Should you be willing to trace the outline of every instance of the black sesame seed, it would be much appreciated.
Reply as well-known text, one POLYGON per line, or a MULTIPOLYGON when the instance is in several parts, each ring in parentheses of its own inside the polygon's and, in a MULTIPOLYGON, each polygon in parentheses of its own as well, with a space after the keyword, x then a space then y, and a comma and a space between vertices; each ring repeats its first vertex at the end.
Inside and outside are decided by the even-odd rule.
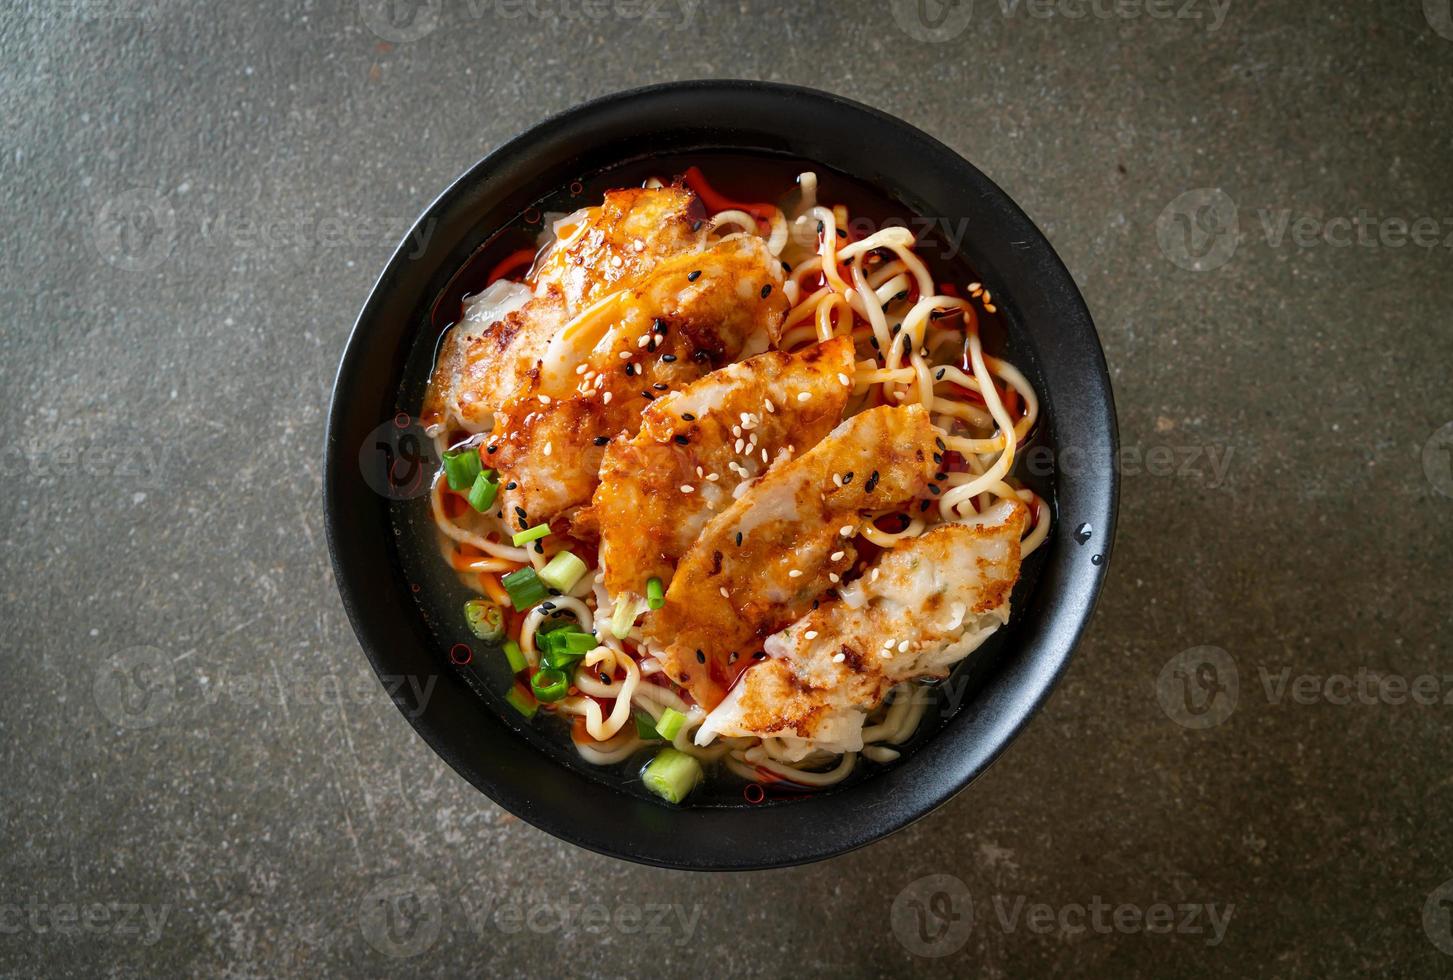
POLYGON ((663 335, 667 332, 667 326, 664 320, 660 318, 654 318, 652 326, 652 332, 663 335))
POLYGON ((486 452, 492 454, 497 451, 498 447, 497 445, 490 445, 486 447, 486 452))
POLYGON ((543 554, 543 546, 541 542, 535 542, 534 549, 537 554, 543 554))
POLYGON ((791 273, 792 269, 791 265, 785 261, 781 261, 781 265, 784 271, 784 272, 791 273))
POLYGON ((765 651, 758 651, 753 654, 752 659, 757 660, 762 660, 766 659, 766 655, 765 651))
POLYGON ((689 282, 695 282, 699 278, 701 274, 701 270, 695 270, 688 274, 687 278, 689 282))
POLYGON ((842 484, 845 486, 851 483, 854 475, 853 471, 849 471, 842 476, 842 484))
POLYGON ((871 493, 875 488, 878 483, 880 474, 877 470, 874 470, 865 485, 865 491, 871 493))
POLYGON ((703 222, 700 218, 696 220, 691 223, 691 231, 694 232, 699 231, 703 224, 703 222))
POLYGON ((816 231, 818 235, 822 235, 825 229, 824 223, 820 219, 816 226, 816 231))
POLYGON ((652 385, 653 389, 664 391, 668 389, 668 385, 661 382, 657 382, 652 385))
POLYGON ((739 652, 733 651, 729 656, 728 661, 729 665, 736 663, 739 657, 739 652))
POLYGON ((935 374, 935 380, 942 380, 945 376, 946 372, 946 368, 940 368, 935 374))
POLYGON ((547 612, 553 612, 556 608, 554 604, 549 601, 541 602, 541 608, 547 612))
POLYGON ((907 298, 908 294, 907 290, 902 290, 892 298, 899 301, 903 300, 907 298))
POLYGON ((919 508, 920 512, 924 512, 928 509, 931 504, 931 501, 925 499, 920 502, 920 506, 919 508))
POLYGON ((610 440, 608 436, 601 435, 594 438, 594 445, 599 446, 606 445, 610 440))
POLYGON ((518 483, 515 481, 511 481, 505 485, 505 490, 514 490, 518 488, 518 483))
POLYGON ((891 334, 895 336, 899 333, 902 327, 901 322, 894 324, 891 328, 891 334))
POLYGON ((937 446, 940 450, 946 450, 946 445, 941 437, 936 437, 935 442, 937 446))
POLYGON ((770 283, 763 286, 760 291, 760 297, 764 299, 768 297, 772 291, 772 286, 770 283))
POLYGON ((642 390, 641 393, 648 401, 653 401, 655 397, 649 390, 642 390))
POLYGON ((521 518, 525 518, 527 515, 527 513, 523 507, 517 505, 514 509, 516 514, 521 518))
POLYGON ((703 651, 698 648, 695 652, 696 660, 697 658, 698 663, 703 664, 706 662, 706 657, 703 651))
POLYGON ((948 475, 946 472, 941 471, 936 473, 934 478, 937 480, 946 480, 948 475))
POLYGON ((689 443, 689 439, 686 435, 678 434, 673 437, 675 442, 680 445, 686 445, 689 443))
POLYGON ((602 672, 598 675, 600 680, 604 684, 609 684, 610 680, 609 676, 604 672, 602 672))
POLYGON ((928 486, 929 490, 936 496, 941 493, 941 489, 935 484, 930 483, 928 486))
POLYGON ((662 360, 667 363, 672 363, 677 360, 677 356, 673 354, 666 354, 662 356, 662 360))
POLYGON ((835 230, 837 237, 842 238, 846 238, 847 236, 846 232, 840 228, 836 228, 835 230))
POLYGON ((741 531, 737 531, 735 539, 736 543, 739 547, 743 541, 743 534, 741 531))
POLYGON ((686 421, 690 422, 695 420, 696 418, 693 414, 689 413, 682 413, 681 418, 686 421))
POLYGON ((880 343, 875 337, 870 339, 870 344, 874 350, 880 350, 880 343))
POLYGON ((522 530, 529 530, 529 523, 526 517, 521 517, 517 520, 522 530))
POLYGON ((629 377, 634 375, 634 366, 632 362, 627 362, 624 369, 625 374, 629 377))

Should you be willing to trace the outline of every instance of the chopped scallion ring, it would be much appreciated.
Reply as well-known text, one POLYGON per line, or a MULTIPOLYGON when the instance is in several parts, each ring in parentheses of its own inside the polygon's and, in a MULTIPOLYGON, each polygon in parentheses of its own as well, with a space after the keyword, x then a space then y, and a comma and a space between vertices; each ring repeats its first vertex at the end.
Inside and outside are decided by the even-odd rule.
POLYGON ((563 671, 547 667, 535 673, 531 678, 531 688, 537 699, 542 702, 548 703, 560 700, 566 695, 569 685, 569 678, 563 671))
POLYGON ((685 724, 687 720, 686 716, 676 709, 667 707, 657 721, 655 727, 662 737, 669 741, 673 739, 685 724))
POLYGON ((450 489, 462 493, 470 490, 481 471, 482 467, 477 446, 443 454, 445 473, 450 489))
POLYGON ((664 604, 664 590, 662 582, 659 577, 652 577, 648 580, 646 593, 648 605, 650 609, 654 610, 662 608, 664 604))
POLYGON ((548 536, 551 531, 548 523, 543 523, 514 534, 512 540, 514 545, 518 547, 548 536))
POLYGON ((464 613, 469 630, 478 638, 487 641, 496 641, 503 637, 505 629, 503 610, 496 603, 483 599, 472 599, 465 603, 464 613))
POLYGON ((475 478, 467 496, 468 502, 474 510, 482 513, 487 511, 494 505, 499 485, 495 473, 491 470, 483 470, 475 478))
POLYGON ((539 578, 534 568, 526 566, 503 577, 501 581, 516 611, 525 611, 549 597, 549 591, 539 578))
POLYGON ((587 571, 587 566, 581 559, 567 549, 556 554, 539 573, 541 580, 551 587, 563 593, 574 587, 587 571))

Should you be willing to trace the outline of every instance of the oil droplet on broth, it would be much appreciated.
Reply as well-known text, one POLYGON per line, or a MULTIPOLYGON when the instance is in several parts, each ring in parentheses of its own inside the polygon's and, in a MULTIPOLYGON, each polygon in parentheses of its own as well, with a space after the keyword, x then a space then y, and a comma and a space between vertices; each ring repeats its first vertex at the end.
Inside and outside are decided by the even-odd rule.
POLYGON ((1099 554, 1095 554, 1091 559, 1092 564, 1098 566, 1103 563, 1103 556, 1099 554))

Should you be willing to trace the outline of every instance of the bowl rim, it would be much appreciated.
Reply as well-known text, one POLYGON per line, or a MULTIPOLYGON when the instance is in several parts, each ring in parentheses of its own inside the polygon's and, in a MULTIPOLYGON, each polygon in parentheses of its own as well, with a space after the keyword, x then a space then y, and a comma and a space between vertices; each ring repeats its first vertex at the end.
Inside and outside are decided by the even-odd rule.
MULTIPOLYGON (((618 91, 556 114, 494 149, 458 177, 425 208, 379 274, 350 332, 335 377, 327 419, 323 481, 325 527, 334 578, 358 641, 396 706, 435 753, 502 808, 554 836, 605 855, 662 867, 701 870, 745 870, 809 863, 838 855, 884 838, 947 803, 993 764, 1043 704, 1087 628, 1111 563, 1118 504, 1118 432, 1111 380, 1090 313, 1070 274, 1041 231, 1007 194, 956 151, 906 122, 849 99, 805 87, 757 81, 702 79, 618 91), (1039 392, 1075 413, 1076 445, 1107 463, 1077 477, 1077 512, 1069 523, 1094 523, 1099 561, 1093 565, 1086 550, 1071 551, 1080 563, 1040 579, 1030 604, 1049 606, 1039 645, 1029 643, 992 672, 977 697, 990 700, 958 715, 894 768, 924 774, 894 797, 881 777, 794 803, 760 807, 671 808, 630 798, 600 781, 545 773, 550 792, 526 788, 496 742, 515 730, 502 718, 481 720, 475 752, 465 751, 447 711, 460 708, 453 674, 430 667, 444 694, 431 698, 400 679, 401 658, 424 651, 398 651, 398 623, 388 621, 404 607, 366 563, 352 512, 360 503, 357 445, 342 434, 356 429, 364 367, 381 316, 401 289, 421 293, 412 308, 433 303, 423 286, 442 270, 414 267, 428 257, 408 254, 420 229, 438 226, 501 170, 520 167, 545 141, 594 132, 603 117, 661 119, 701 102, 724 103, 745 107, 804 107, 872 127, 912 146, 914 155, 969 185, 990 218, 1008 232, 998 271, 1037 280, 1033 305, 1055 312, 1056 354, 1039 354, 1044 375, 1064 374, 1065 390, 1039 392), (593 808, 614 806, 613 800, 625 800, 629 827, 602 826, 593 808), (1042 596, 1049 581, 1068 576, 1064 591, 1042 596), (1061 350, 1074 360, 1073 368, 1054 367, 1061 350), (476 752, 492 753, 490 764, 480 765, 476 752), (642 805, 672 816, 644 813, 642 805)), ((1067 517, 1057 513, 1049 545, 1064 547, 1067 517)), ((1028 298, 1000 292, 1001 309, 1028 298)), ((1010 332, 1027 330, 1025 322, 1010 312, 1010 332)), ((1058 509, 1062 476, 1056 469, 1054 506, 1058 509)), ((397 395, 396 391, 372 393, 386 405, 397 395)), ((408 588, 394 569, 392 592, 408 588)), ((410 344, 420 327, 399 327, 410 344)), ((405 351, 394 351, 401 373, 405 351)), ((466 697, 478 696, 461 682, 466 697)))

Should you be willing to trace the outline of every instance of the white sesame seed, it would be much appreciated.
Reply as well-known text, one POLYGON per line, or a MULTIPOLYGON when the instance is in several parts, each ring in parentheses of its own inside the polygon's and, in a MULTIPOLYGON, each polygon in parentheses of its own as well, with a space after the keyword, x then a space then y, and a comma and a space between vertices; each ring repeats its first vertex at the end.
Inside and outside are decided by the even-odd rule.
POLYGON ((884 649, 891 649, 896 641, 892 638, 890 638, 884 642, 884 649))
POLYGON ((734 425, 731 430, 734 436, 739 437, 742 435, 742 430, 740 425, 734 425))
POLYGON ((797 400, 800 402, 807 402, 810 398, 810 393, 805 391, 797 394, 797 400))
POLYGON ((845 386, 851 386, 852 383, 850 378, 845 373, 840 373, 837 375, 839 382, 845 386))
POLYGON ((978 291, 982 289, 982 284, 977 282, 970 284, 968 288, 972 292, 978 291))
POLYGON ((836 663, 842 663, 845 659, 845 654, 840 651, 832 657, 832 661, 836 663))
POLYGON ((728 591, 725 587, 720 587, 719 591, 722 597, 726 598, 730 598, 728 591))
POLYGON ((840 535, 846 537, 852 536, 854 529, 852 525, 844 525, 840 530, 840 535))
POLYGON ((835 584, 840 582, 840 576, 835 573, 829 573, 829 580, 835 584))
POLYGON ((809 630, 804 633, 804 637, 809 640, 815 639, 819 635, 817 631, 813 630, 809 630))
POLYGON ((892 659, 892 655, 891 651, 885 650, 880 652, 880 657, 883 659, 892 659))
POLYGON ((909 646, 909 641, 905 639, 900 642, 897 646, 897 652, 906 652, 909 646))
POLYGON ((602 400, 603 404, 609 404, 613 397, 613 393, 609 391, 606 391, 603 396, 602 400))
POLYGON ((537 397, 540 402, 547 405, 551 403, 551 399, 550 396, 543 394, 539 394, 537 397))
POLYGON ((621 351, 618 355, 620 359, 625 360, 629 359, 632 356, 630 351, 621 351))
POLYGON ((705 479, 710 482, 716 482, 720 479, 719 474, 714 473, 706 475, 705 479))
POLYGON ((551 455, 553 447, 553 443, 548 441, 544 448, 543 453, 546 457, 547 456, 551 455))
POLYGON ((880 569, 874 568, 871 574, 870 578, 870 582, 875 582, 878 580, 880 573, 880 569))
POLYGON ((588 370, 588 365, 584 363, 576 366, 575 373, 578 374, 583 374, 588 370))
POLYGON ((741 438, 736 438, 734 445, 734 451, 739 454, 743 451, 744 443, 741 438))
POLYGON ((697 477, 703 476, 704 471, 702 466, 698 465, 695 469, 697 477))
POLYGON ((841 560, 845 556, 845 552, 841 550, 835 552, 830 555, 830 561, 837 561, 841 560))
POLYGON ((775 404, 769 399, 764 400, 765 407, 768 413, 775 413, 775 404))
POLYGON ((680 485, 680 492, 688 494, 694 492, 695 488, 691 485, 687 484, 680 485))
POLYGON ((793 569, 789 571, 789 577, 794 578, 801 577, 803 574, 803 572, 797 569, 793 569))
POLYGON ((768 463, 769 459, 768 451, 764 446, 761 451, 761 457, 764 464, 768 463))
POLYGON ((651 336, 647 334, 639 337, 637 343, 638 348, 644 348, 651 340, 651 336))
POLYGON ((843 486, 842 477, 838 474, 833 474, 832 480, 835 486, 839 487, 839 488, 843 486))

